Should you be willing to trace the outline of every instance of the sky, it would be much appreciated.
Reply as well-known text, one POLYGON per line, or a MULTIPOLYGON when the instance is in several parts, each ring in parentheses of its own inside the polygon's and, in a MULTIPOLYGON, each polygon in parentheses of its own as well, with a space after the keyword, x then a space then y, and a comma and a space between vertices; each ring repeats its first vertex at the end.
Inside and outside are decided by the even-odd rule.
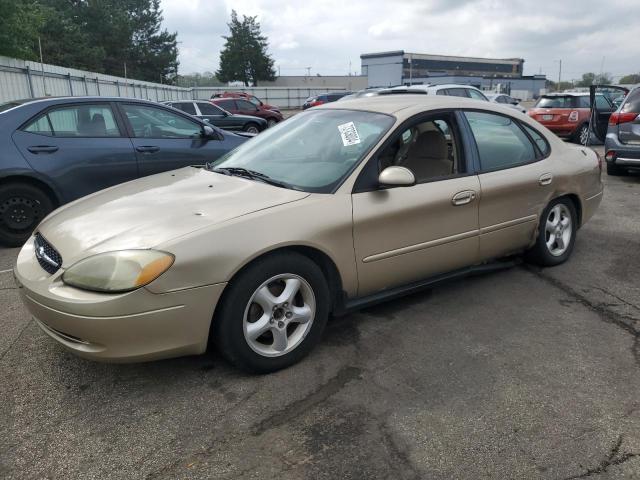
POLYGON ((360 72, 360 54, 396 50, 419 53, 500 58, 524 58, 526 75, 542 73, 552 80, 558 80, 559 60, 562 60, 562 80, 579 79, 584 72, 608 72, 616 79, 625 74, 640 72, 640 23, 638 19, 640 0, 379 0, 161 0, 165 29, 178 32, 180 73, 216 71, 232 8, 240 15, 257 16, 269 43, 269 50, 281 75, 305 75, 309 66, 312 75, 340 75, 360 72))

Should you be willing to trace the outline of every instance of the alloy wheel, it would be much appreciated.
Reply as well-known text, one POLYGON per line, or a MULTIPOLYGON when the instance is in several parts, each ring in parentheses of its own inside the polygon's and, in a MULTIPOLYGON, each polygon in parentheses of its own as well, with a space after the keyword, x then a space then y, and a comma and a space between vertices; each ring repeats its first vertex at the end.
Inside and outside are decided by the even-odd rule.
POLYGON ((554 256, 561 256, 566 252, 570 245, 573 229, 571 212, 567 206, 562 203, 559 203, 552 207, 547 216, 545 227, 545 240, 548 251, 554 256))
POLYGON ((587 125, 583 125, 581 128, 579 135, 579 140, 581 145, 587 145, 589 138, 589 128, 587 125))
POLYGON ((274 276, 261 284, 252 295, 245 309, 243 321, 243 329, 245 340, 252 350, 263 356, 270 357, 282 356, 290 352, 300 345, 310 330, 315 316, 316 302, 314 293, 309 283, 298 275, 288 273, 274 276))

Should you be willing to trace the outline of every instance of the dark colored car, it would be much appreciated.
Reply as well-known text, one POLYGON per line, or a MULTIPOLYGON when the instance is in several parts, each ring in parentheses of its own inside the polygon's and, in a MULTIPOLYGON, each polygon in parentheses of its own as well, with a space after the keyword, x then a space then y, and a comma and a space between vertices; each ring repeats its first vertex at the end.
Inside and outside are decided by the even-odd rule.
POLYGON ((162 103, 197 117, 204 121, 214 125, 219 128, 232 131, 243 131, 255 134, 259 133, 267 128, 267 121, 262 118, 254 116, 246 115, 233 114, 208 101, 171 101, 162 103))
POLYGON ((640 168, 640 87, 632 90, 626 97, 618 109, 609 118, 607 134, 605 140, 605 159, 607 163, 607 174, 612 175, 622 175, 627 173, 629 168, 640 168))
POLYGON ((257 97, 255 95, 244 92, 233 92, 225 91, 225 92, 212 95, 210 99, 223 98, 239 98, 247 100, 257 106, 280 113, 280 109, 278 107, 265 103, 257 97))
POLYGON ((54 208, 99 190, 140 177, 192 165, 202 165, 218 158, 245 141, 248 137, 220 130, 198 119, 159 104, 142 100, 100 97, 65 97, 17 101, 0 105, 0 243, 10 246, 18 246, 24 243, 38 223, 54 208))
MULTIPOLYGON (((535 119, 560 137, 569 139, 574 142, 585 145, 589 139, 590 101, 589 92, 567 92, 542 95, 534 106, 528 111, 528 115, 535 119)), ((595 108, 599 115, 605 117, 605 126, 609 115, 614 111, 614 107, 607 97, 599 93, 595 98, 595 108)), ((596 136, 603 140, 606 131, 596 132, 596 136)))
POLYGON ((219 98, 212 98, 211 103, 231 113, 235 114, 255 116, 265 119, 268 127, 271 127, 284 119, 283 115, 277 110, 269 109, 262 105, 257 105, 244 98, 217 97, 219 98))
POLYGON ((347 91, 345 92, 332 92, 320 94, 307 98, 302 107, 304 109, 310 108, 316 106, 336 101, 348 95, 352 94, 352 92, 347 91))

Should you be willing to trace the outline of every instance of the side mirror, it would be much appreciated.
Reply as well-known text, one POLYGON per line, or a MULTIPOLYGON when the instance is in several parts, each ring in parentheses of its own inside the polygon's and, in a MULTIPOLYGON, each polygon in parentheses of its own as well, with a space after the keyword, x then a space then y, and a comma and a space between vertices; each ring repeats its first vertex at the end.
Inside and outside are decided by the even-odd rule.
POLYGON ((215 138, 217 137, 215 131, 212 127, 208 125, 204 125, 203 128, 202 133, 203 131, 202 136, 206 138, 215 138))
POLYGON ((383 186, 413 186, 416 182, 414 174, 408 168, 397 166, 391 166, 384 169, 380 174, 378 178, 379 184, 383 186))

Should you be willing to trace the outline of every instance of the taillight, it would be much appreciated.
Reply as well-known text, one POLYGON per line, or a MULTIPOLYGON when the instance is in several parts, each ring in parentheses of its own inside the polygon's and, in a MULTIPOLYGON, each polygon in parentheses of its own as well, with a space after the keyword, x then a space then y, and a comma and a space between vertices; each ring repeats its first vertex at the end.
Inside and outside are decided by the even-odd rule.
POLYGON ((324 102, 320 100, 316 100, 314 101, 313 101, 309 104, 313 107, 314 106, 322 105, 324 102))
POLYGON ((579 113, 578 111, 572 111, 569 116, 568 119, 570 122, 576 122, 578 121, 579 113))
POLYGON ((613 126, 634 121, 639 115, 638 113, 630 112, 621 113, 615 112, 610 115, 609 121, 609 125, 613 125, 613 126))
POLYGON ((616 152, 612 150, 608 150, 605 155, 605 159, 609 162, 615 160, 616 154, 616 152))

